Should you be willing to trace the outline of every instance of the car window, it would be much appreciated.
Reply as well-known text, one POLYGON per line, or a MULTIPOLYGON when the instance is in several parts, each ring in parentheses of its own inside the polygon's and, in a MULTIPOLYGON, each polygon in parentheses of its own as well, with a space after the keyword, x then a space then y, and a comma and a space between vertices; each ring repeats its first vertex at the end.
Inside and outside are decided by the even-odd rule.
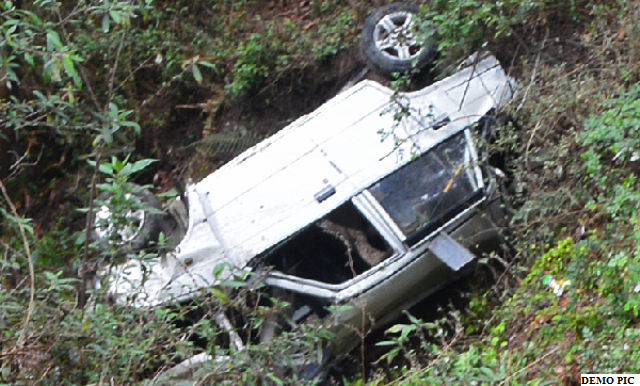
POLYGON ((409 244, 416 243, 416 235, 425 236, 425 230, 433 230, 463 210, 480 191, 471 159, 471 154, 464 132, 460 132, 441 143, 425 154, 381 180, 369 189, 372 194, 394 221, 406 237, 409 244))
POLYGON ((267 265, 285 274, 318 281, 329 284, 339 284, 349 280, 363 273, 393 255, 393 250, 380 234, 359 210, 350 201, 335 209, 323 218, 302 230, 291 238, 264 254, 264 260, 267 265))

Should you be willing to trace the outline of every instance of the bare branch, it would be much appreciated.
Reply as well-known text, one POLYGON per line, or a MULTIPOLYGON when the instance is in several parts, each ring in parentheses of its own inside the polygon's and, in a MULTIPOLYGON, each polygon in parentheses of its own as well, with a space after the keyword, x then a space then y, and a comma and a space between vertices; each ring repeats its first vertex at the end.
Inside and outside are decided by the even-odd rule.
POLYGON ((34 311, 35 289, 35 273, 33 261, 29 243, 26 235, 26 231, 19 215, 18 214, 15 206, 11 200, 6 190, 4 183, 0 179, 0 188, 4 197, 12 212, 18 225, 21 236, 25 249, 28 261, 30 280, 30 298, 27 315, 24 321, 23 327, 16 345, 21 346, 24 344, 31 319, 34 311))
POLYGON ((107 104, 112 99, 114 90, 114 86, 116 75, 117 70, 121 54, 124 44, 125 40, 127 36, 128 28, 125 28, 121 39, 113 66, 112 71, 109 82, 109 91, 107 100, 107 104))

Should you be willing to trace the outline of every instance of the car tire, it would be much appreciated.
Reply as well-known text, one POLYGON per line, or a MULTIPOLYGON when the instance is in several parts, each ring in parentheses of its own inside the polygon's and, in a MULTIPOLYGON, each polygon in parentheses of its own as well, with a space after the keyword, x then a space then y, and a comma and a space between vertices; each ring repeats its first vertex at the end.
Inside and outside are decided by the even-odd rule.
POLYGON ((419 12, 419 7, 403 3, 394 3, 380 8, 367 19, 364 25, 361 38, 361 46, 364 57, 373 70, 385 76, 389 77, 396 73, 404 73, 421 70, 434 61, 437 56, 437 52, 433 46, 420 44, 412 30, 413 24, 413 16, 419 12))
POLYGON ((103 253, 117 251, 116 255, 139 252, 158 240, 159 235, 163 228, 165 214, 161 213, 162 207, 160 203, 152 193, 136 184, 128 183, 127 188, 139 202, 140 209, 130 211, 125 215, 126 219, 131 221, 131 226, 124 226, 122 230, 117 232, 118 240, 108 240, 112 231, 109 227, 105 227, 105 222, 108 222, 111 215, 111 210, 109 206, 110 201, 114 194, 110 192, 104 192, 99 195, 96 200, 99 206, 95 208, 94 217, 94 228, 91 233, 92 241, 97 242, 99 251, 103 253))

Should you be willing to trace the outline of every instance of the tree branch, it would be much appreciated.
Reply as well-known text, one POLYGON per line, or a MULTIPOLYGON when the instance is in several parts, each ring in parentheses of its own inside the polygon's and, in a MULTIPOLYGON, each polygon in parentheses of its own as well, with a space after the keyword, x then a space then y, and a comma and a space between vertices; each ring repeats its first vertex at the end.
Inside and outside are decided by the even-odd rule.
POLYGON ((9 196, 6 190, 4 183, 0 179, 0 188, 4 197, 12 212, 18 225, 27 256, 29 269, 30 281, 30 297, 27 315, 24 322, 23 327, 16 345, 21 346, 24 344, 29 326, 34 310, 35 288, 35 271, 31 252, 25 229, 21 219, 17 212, 16 208, 9 196))

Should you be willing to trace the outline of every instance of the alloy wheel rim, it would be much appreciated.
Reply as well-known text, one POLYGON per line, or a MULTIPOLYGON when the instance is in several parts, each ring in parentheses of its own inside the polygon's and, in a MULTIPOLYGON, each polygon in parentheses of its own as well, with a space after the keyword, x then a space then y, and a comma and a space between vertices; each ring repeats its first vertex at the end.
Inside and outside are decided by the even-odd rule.
POLYGON ((416 36, 413 30, 414 25, 413 18, 414 14, 407 12, 396 12, 384 16, 376 25, 374 29, 374 42, 379 52, 389 59, 403 61, 416 59, 422 52, 424 47, 420 45, 416 36))

